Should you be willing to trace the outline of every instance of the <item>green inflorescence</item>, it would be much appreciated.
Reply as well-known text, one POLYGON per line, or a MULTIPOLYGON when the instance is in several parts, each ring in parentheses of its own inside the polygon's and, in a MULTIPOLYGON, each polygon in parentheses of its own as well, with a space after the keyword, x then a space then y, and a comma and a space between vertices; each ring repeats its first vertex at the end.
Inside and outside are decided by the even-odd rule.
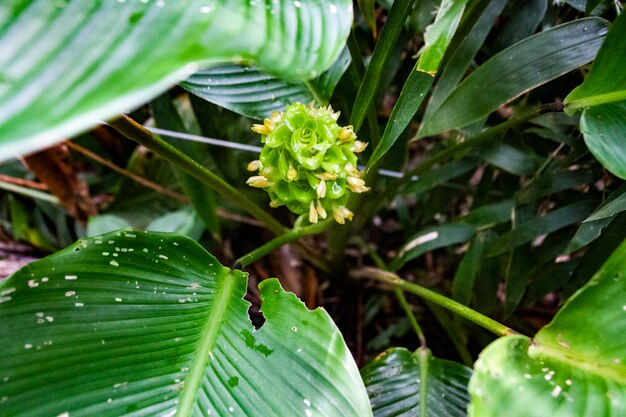
POLYGON ((264 120, 264 124, 255 124, 252 130, 262 135, 263 148, 259 158, 248 165, 248 170, 259 173, 248 179, 247 184, 266 190, 271 198, 270 206, 277 207, 284 205, 293 212, 300 215, 308 213, 310 223, 317 223, 319 218, 326 219, 328 211, 332 213, 335 220, 342 224, 353 218, 353 213, 345 207, 349 192, 361 193, 369 190, 362 178, 362 173, 357 170, 357 154, 365 149, 366 144, 357 140, 351 126, 341 127, 336 123, 340 113, 333 111, 330 106, 317 108, 296 103, 286 108, 283 113, 274 112, 270 118, 264 120))

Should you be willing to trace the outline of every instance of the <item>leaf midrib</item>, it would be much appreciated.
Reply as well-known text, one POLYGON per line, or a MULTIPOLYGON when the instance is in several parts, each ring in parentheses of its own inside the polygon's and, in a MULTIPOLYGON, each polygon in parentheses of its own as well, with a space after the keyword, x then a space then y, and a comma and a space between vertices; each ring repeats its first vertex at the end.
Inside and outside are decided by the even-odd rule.
POLYGON ((565 364, 573 368, 577 368, 598 376, 608 379, 613 380, 626 385, 626 375, 622 369, 618 369, 615 365, 607 361, 590 360, 588 356, 582 355, 578 352, 574 350, 549 343, 534 340, 529 347, 528 354, 531 359, 533 356, 531 351, 535 350, 536 354, 540 355, 565 364))
POLYGON ((200 386, 209 357, 210 356, 226 312, 227 310, 230 298, 236 283, 236 279, 230 274, 228 269, 224 268, 221 272, 217 281, 220 282, 220 286, 216 292, 216 300, 213 309, 207 312, 208 318, 202 330, 202 336, 199 342, 187 376, 184 382, 184 387, 179 400, 176 416, 181 417, 190 416, 192 408, 195 402, 197 393, 200 386))

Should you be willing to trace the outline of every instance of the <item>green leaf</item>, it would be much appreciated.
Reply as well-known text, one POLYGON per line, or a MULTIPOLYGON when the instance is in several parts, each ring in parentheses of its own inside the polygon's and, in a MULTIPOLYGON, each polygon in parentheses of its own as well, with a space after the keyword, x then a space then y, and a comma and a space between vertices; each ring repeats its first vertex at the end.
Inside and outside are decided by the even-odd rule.
POLYGON ((572 224, 582 221, 588 216, 595 206, 595 202, 588 200, 584 200, 573 204, 553 210, 541 217, 537 217, 504 234, 497 238, 488 250, 488 255, 493 256, 502 254, 518 246, 531 241, 536 237, 550 233, 572 224))
POLYGON ((511 336, 500 338, 485 349, 476 363, 474 373, 469 385, 471 399, 469 416, 498 417, 505 415, 509 417, 546 416, 563 417, 608 416, 626 415, 626 311, 625 305, 626 293, 626 240, 599 270, 589 283, 569 299, 550 324, 545 327, 532 339, 522 336, 511 336))
POLYGON ((270 116, 273 111, 283 111, 287 106, 296 102, 309 103, 315 100, 320 104, 327 104, 331 97, 337 84, 350 62, 350 56, 348 51, 345 47, 341 54, 330 69, 315 79, 308 81, 287 80, 276 77, 257 67, 251 67, 235 65, 224 65, 198 72, 180 84, 190 92, 211 102, 245 116, 256 119, 262 119, 270 116))
POLYGON ((453 280, 452 293, 452 298, 457 301, 467 306, 470 306, 471 297, 475 282, 480 273, 484 259, 484 254, 486 246, 494 239, 492 233, 478 233, 472 240, 468 250, 464 256, 458 267, 453 280))
POLYGON ((583 184, 589 184, 595 182, 598 178, 600 174, 597 169, 578 169, 573 171, 553 172, 549 172, 531 183, 529 186, 517 192, 515 196, 515 200, 518 205, 527 204, 557 192, 577 187, 583 184))
POLYGON ((465 7, 467 0, 456 1, 448 0, 442 0, 434 23, 430 25, 424 34, 425 44, 421 51, 421 55, 403 87, 397 102, 394 106, 388 123, 381 140, 374 151, 368 162, 368 166, 373 166, 394 144, 408 125, 419 108, 426 94, 432 85, 435 75, 452 37, 455 32, 465 7))
POLYGON ((376 17, 375 10, 375 0, 358 0, 358 6, 362 16, 367 24, 370 28, 374 37, 376 37, 377 33, 376 17))
POLYGON ((424 36, 425 45, 420 52, 420 56, 415 70, 426 72, 434 76, 436 74, 440 64, 459 23, 468 0, 442 0, 440 5, 437 11, 437 15, 433 24, 427 27, 424 36))
MULTIPOLYGON (((369 395, 375 417, 411 417, 420 415, 420 394, 422 371, 419 351, 412 353, 403 348, 393 348, 384 352, 364 367, 361 372, 369 395)), ((465 412, 469 399, 466 388, 472 373, 471 369, 463 365, 446 360, 435 358, 430 355, 425 361, 427 365, 427 414, 423 417, 456 417, 466 416, 465 412)))
POLYGON ((191 0, 150 2, 138 1, 99 1, 67 0, 61 3, 44 0, 26 0, 6 3, 1 8, 0 44, 0 156, 2 160, 41 148, 85 130, 97 122, 138 106, 191 74, 201 66, 226 60, 243 60, 252 61, 280 76, 299 78, 315 76, 330 66, 343 47, 352 22, 352 2, 345 0, 322 0, 318 2, 238 2, 191 0))
POLYGON ((371 104, 380 82, 384 66, 395 47, 413 2, 412 0, 396 0, 393 4, 385 24, 382 29, 358 92, 354 102, 350 123, 354 126, 354 130, 358 132, 364 120, 369 107, 371 104))
POLYGON ((619 188, 609 195, 603 203, 587 218, 583 221, 576 233, 569 243, 566 249, 566 253, 570 253, 579 249, 598 238, 601 234, 604 228, 614 219, 616 215, 626 210, 626 184, 622 184, 619 188))
POLYGON ((475 227, 469 224, 461 223, 456 224, 449 224, 441 226, 427 227, 412 237, 401 249, 390 265, 390 270, 397 270, 407 262, 420 256, 425 253, 438 248, 441 248, 464 242, 470 239, 475 234, 475 227))
POLYGON ((610 217, 612 217, 621 212, 626 210, 626 187, 620 187, 624 189, 621 194, 614 199, 607 203, 603 205, 585 220, 585 222, 593 221, 610 217))
POLYGON ((612 218, 608 218, 607 224, 597 238, 589 247, 581 258, 569 281, 563 290, 563 297, 567 297, 571 295, 586 283, 622 242, 624 238, 624 230, 626 230, 626 213, 622 213, 612 218))
POLYGON ((497 141, 494 141, 478 146, 470 152, 475 156, 479 157, 502 170, 515 175, 521 176, 533 174, 539 167, 542 160, 538 157, 529 152, 525 152, 508 144, 497 141))
POLYGON ((112 214, 103 214, 91 217, 90 217, 88 221, 86 232, 86 237, 92 237, 117 230, 130 227, 131 226, 127 220, 122 217, 112 214))
POLYGON ((267 321, 256 331, 248 318, 249 303, 243 300, 247 284, 246 274, 222 267, 217 260, 189 238, 170 234, 121 231, 96 238, 83 240, 47 258, 28 265, 0 285, 0 345, 2 360, 0 393, 3 414, 14 416, 113 416, 128 415, 227 416, 372 416, 367 394, 357 369, 339 331, 323 309, 310 311, 293 294, 284 292, 276 279, 261 282, 262 313, 267 321))
POLYGON ((609 33, 596 58, 589 73, 582 84, 576 88, 564 99, 565 109, 572 113, 574 110, 596 105, 626 100, 626 73, 623 69, 623 64, 626 60, 626 51, 623 41, 626 36, 626 17, 622 13, 613 23, 610 28, 609 33))
POLYGON ((180 234, 187 236, 195 240, 199 240, 202 235, 204 229, 201 222, 195 211, 188 207, 171 213, 168 213, 154 220, 149 224, 147 225, 146 230, 158 232, 168 232, 180 234))
POLYGON ((607 30, 608 21, 598 18, 585 18, 560 25, 529 37, 492 57, 464 80, 446 99, 430 119, 424 121, 418 137, 430 136, 447 130, 464 127, 485 117, 502 105, 536 87, 556 78, 593 60, 607 30))
POLYGON ((466 215, 458 218, 458 221, 474 225, 477 229, 484 229, 492 227, 498 224, 510 221, 513 216, 513 211, 515 207, 514 202, 510 200, 502 200, 498 202, 484 205, 473 209, 466 215))
POLYGON ((459 82, 486 38, 500 12, 506 3, 506 0, 498 0, 496 1, 490 1, 480 15, 477 20, 472 19, 470 22, 473 26, 471 31, 464 38, 461 44, 454 51, 450 57, 449 61, 444 65, 425 112, 424 119, 428 119, 439 107, 443 101, 454 89, 459 82))
POLYGON ((461 158, 461 159, 447 163, 436 169, 434 169, 419 176, 418 180, 410 183, 404 192, 406 194, 422 194, 455 178, 467 173, 472 170, 476 169, 479 165, 479 161, 473 158, 461 158))
POLYGON ((583 134, 586 145, 594 156, 613 174, 623 179, 626 179, 626 143, 624 139, 626 136, 626 101, 599 105, 584 110, 580 122, 580 127, 583 134))

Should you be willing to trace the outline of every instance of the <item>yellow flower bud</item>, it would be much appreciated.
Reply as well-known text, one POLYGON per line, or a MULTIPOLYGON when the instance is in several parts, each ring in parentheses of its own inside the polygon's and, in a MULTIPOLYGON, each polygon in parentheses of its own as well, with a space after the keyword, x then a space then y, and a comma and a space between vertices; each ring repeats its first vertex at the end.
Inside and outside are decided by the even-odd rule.
POLYGON ((354 144, 351 149, 354 153, 359 153, 365 150, 368 144, 368 143, 363 142, 358 140, 355 140, 354 144))
POLYGON ((315 177, 321 180, 327 181, 331 180, 335 180, 337 179, 337 175, 333 173, 329 172, 325 172, 321 173, 317 173, 316 172, 315 177))
POLYGON ((316 210, 319 215, 322 219, 326 219, 327 217, 327 213, 323 207, 320 201, 321 200, 317 200, 316 210))
POLYGON ((326 195, 326 181, 322 179, 316 188, 316 193, 318 198, 324 198, 326 195))
POLYGON ((315 207, 315 205, 313 201, 310 202, 309 215, 309 222, 313 224, 317 223, 318 221, 318 213, 315 207))
POLYGON ((350 126, 346 126, 341 128, 339 134, 339 142, 344 143, 352 141, 356 139, 356 135, 353 130, 353 128, 350 124, 350 126))
POLYGON ((287 174, 288 181, 293 181, 298 178, 298 173, 296 169, 292 166, 290 164, 287 174))
POLYGON ((261 175, 259 176, 254 176, 249 178, 246 182, 249 185, 253 187, 260 188, 264 188, 269 187, 274 185, 274 183, 270 182, 267 178, 261 175))
POLYGON ((353 216, 353 214, 350 210, 343 206, 334 205, 333 208, 333 216, 336 222, 340 224, 345 224, 345 219, 350 220, 352 220, 353 216))
POLYGON ((346 180, 348 186, 352 192, 359 193, 366 192, 370 190, 370 188, 365 186, 365 181, 362 179, 357 177, 349 176, 346 180))
POLYGON ((254 160, 249 163, 247 167, 247 170, 252 172, 257 171, 262 168, 262 164, 261 164, 260 160, 254 160))

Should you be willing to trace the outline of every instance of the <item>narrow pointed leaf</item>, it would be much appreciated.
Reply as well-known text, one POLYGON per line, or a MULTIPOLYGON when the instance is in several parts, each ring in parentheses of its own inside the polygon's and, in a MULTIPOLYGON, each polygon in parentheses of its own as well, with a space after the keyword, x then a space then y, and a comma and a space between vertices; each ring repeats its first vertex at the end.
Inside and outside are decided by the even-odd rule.
POLYGON ((20 416, 115 416, 128 415, 227 416, 370 416, 371 412, 366 392, 355 364, 338 330, 323 309, 310 311, 293 294, 284 292, 276 280, 264 281, 260 286, 266 323, 256 331, 248 319, 248 303, 242 300, 248 283, 245 274, 225 268, 191 239, 172 234, 123 231, 80 241, 64 250, 23 268, 0 285, 0 348, 2 352, 0 395, 3 415, 20 416))
POLYGON ((265 2, 184 0, 174 1, 96 1, 70 0, 62 2, 43 0, 26 0, 18 2, 4 2, 0 10, 0 160, 14 157, 76 134, 102 120, 138 106, 191 74, 201 66, 225 60, 249 60, 283 77, 308 78, 327 69, 342 49, 352 21, 352 3, 346 0, 310 2, 277 1, 268 3, 269 10, 265 2))
POLYGON ((588 199, 556 209, 550 212, 541 217, 537 217, 504 234, 497 238, 488 250, 488 255, 491 256, 499 255, 513 249, 518 246, 531 241, 536 237, 550 233, 572 224, 582 221, 592 212, 596 204, 588 199))
POLYGON ((589 73, 582 84, 576 88, 565 98, 564 103, 567 109, 573 110, 606 103, 626 100, 626 73, 623 69, 623 64, 626 60, 626 49, 623 42, 626 35, 626 17, 622 13, 612 24, 606 39, 595 60, 589 73))
POLYGON ((410 238, 410 239, 400 250, 398 254, 393 260, 390 266, 391 270, 396 270, 409 261, 416 258, 429 251, 461 243, 470 239, 474 234, 476 230, 474 226, 466 223, 457 223, 431 227, 426 228, 410 238))
POLYGON ((441 132, 466 126, 483 118, 502 105, 536 87, 556 78, 593 60, 606 34, 608 22, 599 18, 586 18, 560 25, 530 37, 495 55, 466 78, 446 99, 430 119, 424 121, 419 137, 434 135, 441 132))
POLYGON ((383 68, 388 58, 394 49, 413 2, 412 0, 396 0, 393 4, 386 22, 377 41, 375 48, 354 102, 350 123, 354 126, 354 130, 358 131, 364 121, 366 114, 380 83, 383 72, 383 68))
POLYGON ((388 123, 381 140, 377 146, 368 162, 368 166, 373 166, 393 145, 409 124, 433 83, 435 75, 451 40, 455 32, 468 0, 455 1, 443 0, 439 9, 434 23, 428 27, 424 35, 425 44, 421 51, 421 55, 404 85, 397 102, 394 106, 388 123))
POLYGON ((545 416, 563 417, 616 416, 626 415, 626 283, 626 240, 617 249, 591 280, 566 303, 550 324, 540 330, 533 340, 523 336, 509 336, 497 340, 481 353, 469 386, 471 398, 469 416, 496 417, 505 415, 512 417, 545 416))
POLYGON ((506 0, 499 0, 490 2, 477 20, 471 20, 474 24, 470 33, 464 38, 462 42, 452 53, 449 60, 442 70, 441 74, 433 91, 424 115, 425 120, 429 118, 439 107, 443 101, 454 89, 459 82, 486 38, 500 12, 506 3, 506 0))
MULTIPOLYGON (((393 348, 384 352, 363 368, 361 372, 369 395, 375 417, 412 417, 420 415, 420 399, 421 375, 419 352, 412 353, 403 348, 393 348)), ((427 380, 427 415, 422 417, 460 417, 465 416, 469 398, 467 391, 467 384, 472 373, 471 369, 461 364, 436 358, 431 356, 428 360, 427 380)))

